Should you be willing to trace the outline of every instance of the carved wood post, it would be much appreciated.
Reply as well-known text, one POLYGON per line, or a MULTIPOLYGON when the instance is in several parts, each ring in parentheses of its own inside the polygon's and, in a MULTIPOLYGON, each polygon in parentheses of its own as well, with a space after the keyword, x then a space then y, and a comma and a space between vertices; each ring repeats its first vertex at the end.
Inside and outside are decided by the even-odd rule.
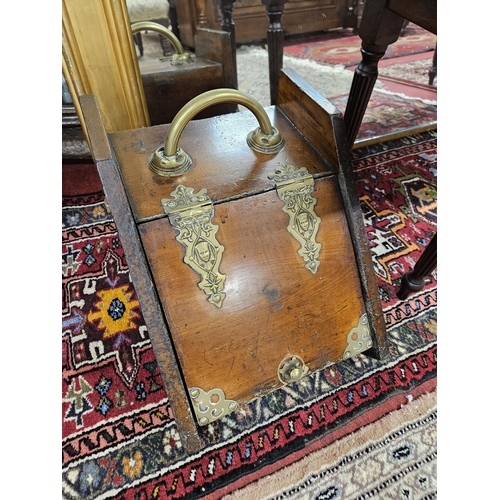
POLYGON ((355 71, 352 82, 344 117, 349 148, 352 148, 360 127, 375 84, 378 76, 378 63, 385 53, 388 45, 381 47, 374 47, 375 50, 369 50, 372 48, 362 41, 361 53, 362 59, 355 71))
POLYGON ((177 0, 169 0, 168 17, 170 21, 171 27, 171 29, 174 34, 179 40, 182 44, 178 22, 177 7, 177 0))
POLYGON ((400 288, 397 293, 398 299, 405 300, 411 294, 421 290, 426 283, 426 279, 437 266, 437 232, 422 253, 416 263, 413 270, 407 273, 403 276, 400 288))
POLYGON ((235 88, 238 88, 237 72, 236 53, 236 44, 235 27, 232 14, 233 12, 233 5, 236 0, 216 0, 216 2, 219 7, 222 17, 221 28, 222 30, 230 33, 231 39, 231 49, 233 57, 233 61, 234 75, 233 80, 235 84, 235 88))
POLYGON ((385 53, 389 45, 397 41, 404 22, 404 18, 386 9, 386 0, 366 0, 363 9, 363 14, 359 30, 359 35, 362 41, 361 48, 362 59, 355 72, 344 116, 347 135, 348 144, 351 149, 356 138, 372 92, 378 76, 378 63, 385 53))
POLYGON ((276 103, 278 79, 279 73, 283 66, 284 36, 284 31, 282 27, 281 19, 284 11, 284 6, 289 0, 261 0, 263 5, 266 7, 266 11, 269 21, 269 25, 267 35, 269 71, 270 93, 271 106, 276 103))
POLYGON ((197 26, 198 27, 204 27, 208 22, 206 15, 206 0, 196 0, 196 5, 198 13, 197 26))

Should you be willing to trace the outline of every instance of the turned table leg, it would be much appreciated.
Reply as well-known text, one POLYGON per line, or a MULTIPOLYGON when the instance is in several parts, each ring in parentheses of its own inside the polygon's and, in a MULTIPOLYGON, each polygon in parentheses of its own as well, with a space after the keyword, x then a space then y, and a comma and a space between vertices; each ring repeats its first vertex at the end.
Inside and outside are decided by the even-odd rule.
POLYGON ((137 33, 133 35, 134 40, 137 45, 139 52, 140 56, 143 56, 144 54, 143 44, 142 39, 141 33, 137 33))
POLYGON ((362 59, 355 71, 346 108, 344 115, 348 144, 352 149, 369 101, 378 76, 378 62, 384 55, 389 45, 397 41, 400 35, 405 19, 399 15, 386 9, 386 0, 365 0, 362 8, 363 14, 359 29, 359 35, 362 41, 361 46, 361 53, 362 59))
POLYGON ((169 2, 168 17, 170 21, 171 29, 173 33, 182 44, 180 33, 178 22, 177 7, 177 0, 170 0, 169 2))
POLYGON ((431 240, 417 261, 413 270, 407 273, 403 276, 400 288, 397 294, 399 299, 404 300, 409 297, 409 295, 422 289, 426 283, 426 278, 437 267, 437 232, 431 240))
POLYGON ((362 42, 361 52, 362 59, 354 73, 353 79, 344 116, 348 143, 349 147, 352 148, 360 127, 374 87, 378 76, 378 63, 387 50, 387 46, 371 46, 362 42))
POLYGON ((269 25, 267 35, 269 71, 270 93, 270 104, 275 106, 277 94, 277 88, 279 73, 283 66, 284 38, 284 32, 281 21, 284 9, 284 5, 289 0, 262 0, 263 5, 265 6, 267 15, 269 20, 269 25))

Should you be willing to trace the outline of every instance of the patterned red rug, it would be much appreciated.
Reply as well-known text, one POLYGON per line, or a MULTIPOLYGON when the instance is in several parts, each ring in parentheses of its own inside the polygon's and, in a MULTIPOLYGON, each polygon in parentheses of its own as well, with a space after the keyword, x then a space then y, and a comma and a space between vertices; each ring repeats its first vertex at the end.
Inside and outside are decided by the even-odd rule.
MULTIPOLYGON (((341 64, 345 66, 357 65, 361 59, 360 49, 361 45, 361 37, 352 34, 352 30, 339 30, 327 35, 310 38, 305 42, 297 43, 290 39, 285 43, 284 54, 330 64, 341 64)), ((384 59, 431 51, 435 49, 437 36, 413 24, 409 24, 404 34, 393 44, 389 45, 384 59)))
POLYGON ((359 149, 354 154, 355 172, 390 342, 390 358, 382 362, 363 355, 333 366, 242 407, 231 415, 199 431, 205 448, 195 455, 187 455, 183 449, 129 274, 114 222, 93 165, 63 165, 62 303, 62 497, 66 499, 175 499, 216 498, 263 476, 304 455, 321 440, 331 440, 351 432, 397 408, 409 398, 434 390, 436 385, 436 359, 437 283, 434 276, 421 292, 400 303, 395 294, 402 275, 410 269, 436 230, 437 206, 436 181, 436 130, 359 149))
MULTIPOLYGON (((419 99, 411 99, 393 94, 389 94, 375 90, 372 94, 360 128, 358 132, 358 139, 367 139, 403 130, 437 121, 437 103, 433 102, 425 102, 419 99)), ((347 103, 348 94, 328 99, 344 114, 347 103)))

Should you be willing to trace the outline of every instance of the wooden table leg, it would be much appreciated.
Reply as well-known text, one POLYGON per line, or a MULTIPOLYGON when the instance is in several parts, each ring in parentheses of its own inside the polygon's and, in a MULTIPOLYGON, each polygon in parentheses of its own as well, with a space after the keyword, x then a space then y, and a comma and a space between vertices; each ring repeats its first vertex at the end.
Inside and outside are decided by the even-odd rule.
POLYGON ((404 300, 410 296, 411 294, 421 290, 426 283, 426 278, 437 267, 437 232, 431 240, 417 261, 413 270, 407 273, 403 276, 400 288, 397 294, 399 299, 404 300))
POLYGON ((235 26, 233 20, 233 5, 236 0, 216 0, 216 2, 219 7, 221 14, 222 18, 221 27, 222 31, 229 32, 231 37, 231 47, 233 58, 233 67, 234 75, 233 80, 235 84, 235 88, 238 88, 237 72, 236 53, 236 45, 235 26))
POLYGON ((429 85, 433 85, 435 77, 437 76, 437 43, 436 46, 432 62, 432 65, 429 71, 429 85))
POLYGON ((182 44, 178 22, 177 7, 177 0, 170 0, 169 2, 168 17, 170 21, 171 28, 170 28, 173 33, 178 39, 182 44))
POLYGON ((362 41, 361 53, 363 58, 355 71, 352 82, 344 117, 349 148, 352 148, 362 122, 364 116, 375 84, 378 76, 378 63, 385 53, 388 46, 369 46, 362 41))
POLYGON ((144 53, 143 48, 142 38, 141 33, 137 33, 133 35, 134 40, 137 45, 139 52, 140 56, 143 56, 144 53))
POLYGON ((266 11, 269 21, 269 25, 267 33, 268 54, 269 68, 270 96, 270 102, 272 106, 276 104, 277 89, 279 73, 283 66, 284 38, 284 32, 281 21, 285 5, 289 0, 261 0, 266 9, 266 11))
POLYGON ((404 18, 386 9, 386 0, 372 0, 364 2, 363 13, 359 30, 359 35, 362 41, 361 46, 362 59, 355 72, 344 116, 349 148, 353 146, 374 87, 378 76, 378 62, 384 55, 388 46, 398 40, 405 20, 404 18))

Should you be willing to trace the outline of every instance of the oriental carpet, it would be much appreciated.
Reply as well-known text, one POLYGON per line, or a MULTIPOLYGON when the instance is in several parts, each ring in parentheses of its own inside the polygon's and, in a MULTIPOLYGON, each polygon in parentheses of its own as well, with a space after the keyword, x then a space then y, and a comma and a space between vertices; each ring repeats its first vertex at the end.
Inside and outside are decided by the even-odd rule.
MULTIPOLYGON (((355 66, 361 61, 360 49, 361 45, 361 38, 357 35, 352 35, 352 29, 336 30, 331 33, 315 37, 309 37, 305 42, 289 39, 285 42, 284 54, 328 64, 341 64, 345 66, 355 66)), ((414 24, 410 23, 407 27, 404 34, 394 43, 388 46, 384 59, 404 56, 433 51, 436 45, 437 36, 414 24)))
POLYGON ((317 499, 335 499, 352 500, 361 498, 410 499, 436 498, 437 488, 437 455, 436 451, 437 433, 436 424, 437 418, 436 391, 412 400, 378 420, 329 444, 321 440, 315 451, 283 468, 223 497, 223 500, 234 500, 240 498, 267 500, 312 498, 317 499))
MULTIPOLYGON (((424 289, 402 303, 395 295, 402 275, 411 269, 437 228, 436 153, 437 130, 360 148, 353 152, 353 165, 388 333, 390 357, 382 362, 364 355, 337 364, 243 406, 225 418, 199 430, 204 449, 193 455, 185 454, 129 274, 119 237, 93 164, 63 166, 62 253, 62 498, 67 499, 217 499, 234 492, 235 498, 246 486, 302 459, 324 445, 329 445, 366 427, 407 403, 435 390, 437 363, 437 280, 435 272, 424 289)), ((412 425, 389 426, 387 442, 393 457, 408 455, 413 442, 412 425)), ((322 484, 327 494, 316 498, 345 498, 334 495, 338 477, 334 470, 322 484)), ((367 454, 349 448, 344 456, 366 467, 367 454)), ((376 477, 360 487, 359 494, 376 491, 376 477)), ((436 486, 429 473, 426 494, 431 499, 436 486)), ((429 443, 426 457, 435 456, 435 444, 429 443)), ((386 489, 369 497, 385 498, 386 489)))
MULTIPOLYGON (((408 24, 405 35, 389 47, 388 52, 379 65, 379 78, 376 84, 358 134, 358 139, 366 140, 390 132, 407 130, 414 127, 436 122, 437 118, 437 87, 426 85, 435 47, 435 36, 413 24, 408 24), (412 58, 411 54, 418 54, 412 58)), ((310 36, 300 42, 292 39, 287 40, 283 58, 283 67, 293 69, 344 113, 353 77, 353 72, 360 56, 361 39, 357 36, 352 36, 352 30, 346 29, 315 37, 310 36), (338 60, 320 61, 308 54, 317 44, 336 43, 340 51, 355 55, 354 59, 342 57, 338 60), (294 52, 294 48, 302 47, 300 54, 294 52)), ((264 106, 270 106, 269 72, 268 74, 269 56, 267 50, 260 46, 244 45, 237 48, 237 57, 238 89, 252 97, 264 106)), ((163 56, 157 33, 143 33, 144 59, 155 59, 163 56)))

